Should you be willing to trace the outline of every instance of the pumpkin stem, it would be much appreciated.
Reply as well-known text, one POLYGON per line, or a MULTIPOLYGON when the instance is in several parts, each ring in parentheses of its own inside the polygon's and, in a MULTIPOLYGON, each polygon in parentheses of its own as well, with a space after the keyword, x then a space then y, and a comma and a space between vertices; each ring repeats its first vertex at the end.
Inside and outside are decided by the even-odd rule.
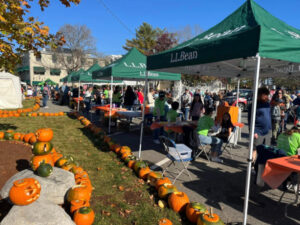
POLYGON ((213 207, 210 207, 210 213, 209 217, 212 218, 213 218, 213 207))
POLYGON ((44 144, 44 152, 46 152, 46 144, 44 144))

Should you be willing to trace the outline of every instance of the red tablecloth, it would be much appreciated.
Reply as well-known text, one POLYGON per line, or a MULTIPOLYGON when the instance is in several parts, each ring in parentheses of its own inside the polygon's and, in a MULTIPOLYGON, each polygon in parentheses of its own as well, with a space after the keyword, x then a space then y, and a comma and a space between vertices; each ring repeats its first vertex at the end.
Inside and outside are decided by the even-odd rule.
POLYGON ((292 172, 295 172, 300 173, 300 159, 298 159, 298 156, 287 156, 289 157, 284 157, 273 159, 268 160, 266 164, 264 172, 262 176, 262 178, 270 187, 274 189, 278 187, 289 177, 292 172))

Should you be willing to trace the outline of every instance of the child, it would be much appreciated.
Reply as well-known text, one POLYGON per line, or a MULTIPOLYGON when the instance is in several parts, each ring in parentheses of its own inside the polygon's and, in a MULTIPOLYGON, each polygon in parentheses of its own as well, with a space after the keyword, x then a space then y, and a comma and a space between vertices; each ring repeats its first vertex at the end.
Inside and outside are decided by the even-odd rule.
POLYGON ((275 143, 277 138, 278 132, 280 127, 281 115, 280 103, 279 99, 275 99, 272 107, 271 108, 272 129, 272 143, 275 143))
POLYGON ((199 94, 197 92, 194 96, 193 102, 192 102, 190 110, 190 119, 192 119, 192 121, 198 121, 203 110, 203 104, 199 94))
POLYGON ((216 136, 225 142, 227 142, 229 137, 230 136, 232 131, 234 127, 234 126, 231 121, 231 117, 229 113, 227 112, 228 113, 224 113, 222 120, 221 127, 222 127, 221 132, 216 136))
POLYGON ((174 101, 171 105, 171 110, 168 111, 167 116, 167 121, 170 122, 176 122, 176 117, 177 119, 178 115, 177 111, 179 107, 179 103, 175 101, 175 103, 174 101))

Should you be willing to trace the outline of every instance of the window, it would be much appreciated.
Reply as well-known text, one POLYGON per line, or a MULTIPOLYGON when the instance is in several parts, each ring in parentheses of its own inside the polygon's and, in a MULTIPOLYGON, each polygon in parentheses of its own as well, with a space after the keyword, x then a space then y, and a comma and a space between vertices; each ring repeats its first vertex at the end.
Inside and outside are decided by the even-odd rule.
POLYGON ((40 62, 42 57, 40 53, 39 55, 36 55, 36 61, 39 61, 40 62))
POLYGON ((60 76, 61 70, 59 69, 51 68, 50 71, 50 75, 59 76, 60 76))
POLYGON ((52 56, 52 61, 53 63, 57 63, 57 56, 58 55, 54 54, 52 56))
POLYGON ((43 67, 34 67, 34 74, 43 75, 45 74, 45 68, 43 67))

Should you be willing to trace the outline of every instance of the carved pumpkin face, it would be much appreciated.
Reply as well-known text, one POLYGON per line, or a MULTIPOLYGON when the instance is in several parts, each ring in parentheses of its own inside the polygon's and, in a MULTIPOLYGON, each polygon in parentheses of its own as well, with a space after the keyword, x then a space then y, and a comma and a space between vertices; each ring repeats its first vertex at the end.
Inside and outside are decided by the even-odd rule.
POLYGON ((17 205, 26 205, 30 204, 39 198, 41 189, 41 187, 38 181, 33 178, 23 178, 25 179, 18 180, 14 182, 12 188, 11 188, 9 193, 9 197, 12 202, 17 205))

